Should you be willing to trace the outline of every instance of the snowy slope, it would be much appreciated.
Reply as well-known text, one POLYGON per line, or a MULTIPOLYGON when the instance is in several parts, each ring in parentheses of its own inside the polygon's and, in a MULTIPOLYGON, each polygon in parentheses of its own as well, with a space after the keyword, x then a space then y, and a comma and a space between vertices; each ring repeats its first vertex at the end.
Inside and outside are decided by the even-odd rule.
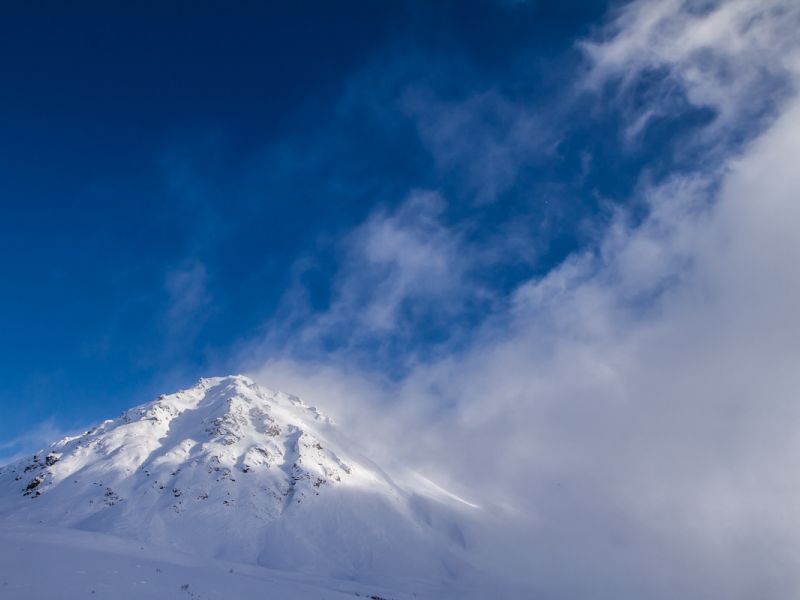
POLYGON ((474 509, 441 493, 430 493, 436 486, 412 490, 398 487, 381 469, 354 451, 331 420, 292 396, 263 389, 244 376, 203 379, 196 386, 130 410, 76 437, 63 439, 31 458, 0 469, 0 522, 38 524, 89 531, 125 538, 207 559, 220 559, 318 576, 409 587, 409 581, 425 581, 451 588, 469 572, 469 540, 462 525, 474 509))
POLYGON ((406 592, 355 582, 294 575, 257 566, 235 564, 211 559, 203 559, 97 533, 34 527, 0 528, 0 598, 7 600, 68 600, 88 598, 95 600, 226 600, 266 598, 301 600, 348 600, 376 598, 387 600, 410 600, 414 598, 457 598, 448 591, 421 588, 416 592, 406 592))

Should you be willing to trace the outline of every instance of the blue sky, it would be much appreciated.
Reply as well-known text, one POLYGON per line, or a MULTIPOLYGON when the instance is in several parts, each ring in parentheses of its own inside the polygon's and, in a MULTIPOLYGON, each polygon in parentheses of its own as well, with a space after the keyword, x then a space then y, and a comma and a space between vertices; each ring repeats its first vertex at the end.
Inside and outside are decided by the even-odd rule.
MULTIPOLYGON (((6 419, 0 424, 0 442, 8 455, 41 443, 54 432, 80 427, 205 375, 255 369, 273 360, 342 361, 396 382, 420 361, 465 350, 486 323, 504 319, 514 291, 527 280, 545 275, 577 250, 596 247, 620 206, 636 221, 648 211, 634 192, 644 176, 654 182, 706 159, 706 147, 686 143, 713 119, 714 107, 691 102, 663 68, 649 68, 630 85, 610 76, 599 88, 587 84, 592 61, 582 43, 611 37, 610 24, 625 5, 599 2, 485 2, 305 4, 290 7, 169 3, 123 10, 96 3, 64 8, 55 3, 11 9, 3 20, 2 181, 2 370, 6 419), (388 255, 367 257, 371 226, 401 232, 388 255), (630 118, 656 102, 662 110, 632 135, 630 118), (416 262, 403 263, 404 241, 429 243, 416 262), (427 252, 443 252, 441 266, 424 267, 427 252), (390 306, 383 316, 370 317, 369 306, 390 306)), ((741 137, 752 118, 733 131, 741 137)))
MULTIPOLYGON (((414 190, 435 189, 443 196, 443 220, 475 238, 501 237, 509 226, 537 238, 536 256, 513 256, 477 273, 488 288, 506 290, 531 273, 548 269, 586 236, 586 221, 598 217, 597 196, 627 186, 629 157, 617 155, 614 167, 585 173, 585 145, 535 124, 515 142, 513 167, 484 165, 483 153, 471 144, 503 144, 524 105, 541 106, 543 114, 558 114, 572 70, 578 68, 573 41, 593 28, 606 8, 600 3, 519 4, 475 3, 366 3, 335 7, 327 3, 307 3, 290 7, 169 3, 127 10, 87 3, 66 10, 55 3, 11 9, 3 20, 2 193, 2 370, 7 418, 0 425, 0 439, 10 440, 49 418, 65 428, 108 416, 163 389, 185 384, 206 373, 237 369, 230 349, 258 336, 279 313, 289 288, 304 285, 311 311, 325 308, 341 259, 340 240, 377 208, 392 211, 414 190), (460 124, 452 113, 471 101, 480 113, 460 124), (456 119, 439 141, 436 128, 450 117, 456 119), (480 138, 469 140, 471 127, 480 138)), ((410 342, 415 351, 449 336, 453 320, 480 321, 488 307, 476 304, 434 320, 414 319, 410 342)), ((396 370, 398 362, 381 355, 377 369, 396 370)))
POLYGON ((793 0, 637 0, 621 3, 490 1, 254 5, 142 4, 125 15, 102 5, 16 7, 0 21, 3 91, 0 95, 0 280, 1 458, 32 450, 61 435, 208 375, 243 371, 270 387, 298 394, 334 416, 382 464, 402 464, 487 510, 483 566, 548 598, 788 598, 797 591, 799 407, 800 205, 800 6, 793 0))

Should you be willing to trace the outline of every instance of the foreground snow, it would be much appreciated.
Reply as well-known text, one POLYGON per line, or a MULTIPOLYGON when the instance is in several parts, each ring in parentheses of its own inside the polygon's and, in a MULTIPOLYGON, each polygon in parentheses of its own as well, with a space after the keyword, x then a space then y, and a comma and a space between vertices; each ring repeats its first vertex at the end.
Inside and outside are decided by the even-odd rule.
POLYGON ((379 586, 290 574, 261 567, 200 558, 102 534, 42 526, 0 527, 0 598, 7 600, 72 600, 82 598, 124 600, 227 600, 268 598, 302 600, 330 600, 379 597, 389 600, 404 600, 414 598, 455 598, 464 596, 454 589, 438 591, 417 582, 406 583, 417 591, 388 590, 379 586))

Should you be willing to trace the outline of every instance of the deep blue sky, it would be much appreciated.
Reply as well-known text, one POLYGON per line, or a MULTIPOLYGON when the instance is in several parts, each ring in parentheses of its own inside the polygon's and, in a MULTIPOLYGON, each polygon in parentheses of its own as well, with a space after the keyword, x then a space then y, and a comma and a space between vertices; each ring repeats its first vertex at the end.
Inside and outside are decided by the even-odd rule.
MULTIPOLYGON (((487 247, 511 229, 536 241, 536 256, 514 256, 513 250, 472 275, 500 295, 526 276, 545 272, 588 239, 606 216, 608 199, 626 196, 644 162, 657 173, 660 164, 677 160, 669 151, 682 128, 654 128, 634 151, 624 146, 616 114, 574 95, 571 85, 582 65, 575 41, 594 32, 608 8, 603 1, 487 2, 348 2, 252 3, 144 2, 124 11, 104 3, 31 2, 5 7, 0 22, 0 203, 0 336, 1 393, 0 454, 10 454, 29 443, 18 438, 45 421, 66 429, 116 415, 120 410, 203 376, 248 366, 241 349, 267 335, 255 360, 279 354, 292 326, 274 327, 285 315, 288 289, 303 288, 307 312, 323 311, 332 300, 344 253, 340 240, 376 211, 393 211, 415 190, 435 190, 445 199, 440 220, 487 247), (510 175, 484 151, 499 140, 509 148, 510 175), (519 134, 519 114, 532 115, 537 125, 519 134), (448 129, 449 118, 465 107, 467 116, 448 129)), ((410 335, 381 346, 392 351, 364 354, 371 367, 392 374, 403 368, 396 356, 410 349, 422 356, 452 333, 478 325, 492 309, 478 300, 456 311, 409 313, 410 335)), ((681 121, 688 128, 705 117, 698 112, 681 121)), ((340 344, 335 337, 324 340, 323 350, 340 344)))

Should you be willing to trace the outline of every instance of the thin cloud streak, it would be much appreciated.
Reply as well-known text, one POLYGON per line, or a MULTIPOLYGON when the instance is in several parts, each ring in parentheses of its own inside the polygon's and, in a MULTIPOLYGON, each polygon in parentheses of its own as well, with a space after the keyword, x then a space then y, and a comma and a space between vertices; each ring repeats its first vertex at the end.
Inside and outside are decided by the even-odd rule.
POLYGON ((639 137, 653 120, 676 117, 676 111, 685 110, 685 105, 675 101, 675 94, 683 94, 691 107, 712 109, 713 117, 698 141, 708 153, 724 152, 735 137, 762 130, 765 120, 773 116, 778 103, 796 90, 800 45, 796 33, 800 20, 800 5, 784 0, 734 0, 722 2, 704 2, 689 0, 667 0, 660 2, 632 2, 620 8, 616 17, 594 38, 583 41, 580 46, 590 60, 590 67, 581 85, 597 93, 610 84, 616 85, 617 102, 625 102, 644 77, 659 92, 650 94, 649 101, 631 111, 628 139, 639 137))
POLYGON ((34 451, 44 447, 54 441, 75 433, 75 430, 69 431, 63 429, 56 424, 56 419, 51 417, 25 432, 24 434, 0 444, 0 466, 12 463, 26 456, 30 456, 30 451, 34 451))

